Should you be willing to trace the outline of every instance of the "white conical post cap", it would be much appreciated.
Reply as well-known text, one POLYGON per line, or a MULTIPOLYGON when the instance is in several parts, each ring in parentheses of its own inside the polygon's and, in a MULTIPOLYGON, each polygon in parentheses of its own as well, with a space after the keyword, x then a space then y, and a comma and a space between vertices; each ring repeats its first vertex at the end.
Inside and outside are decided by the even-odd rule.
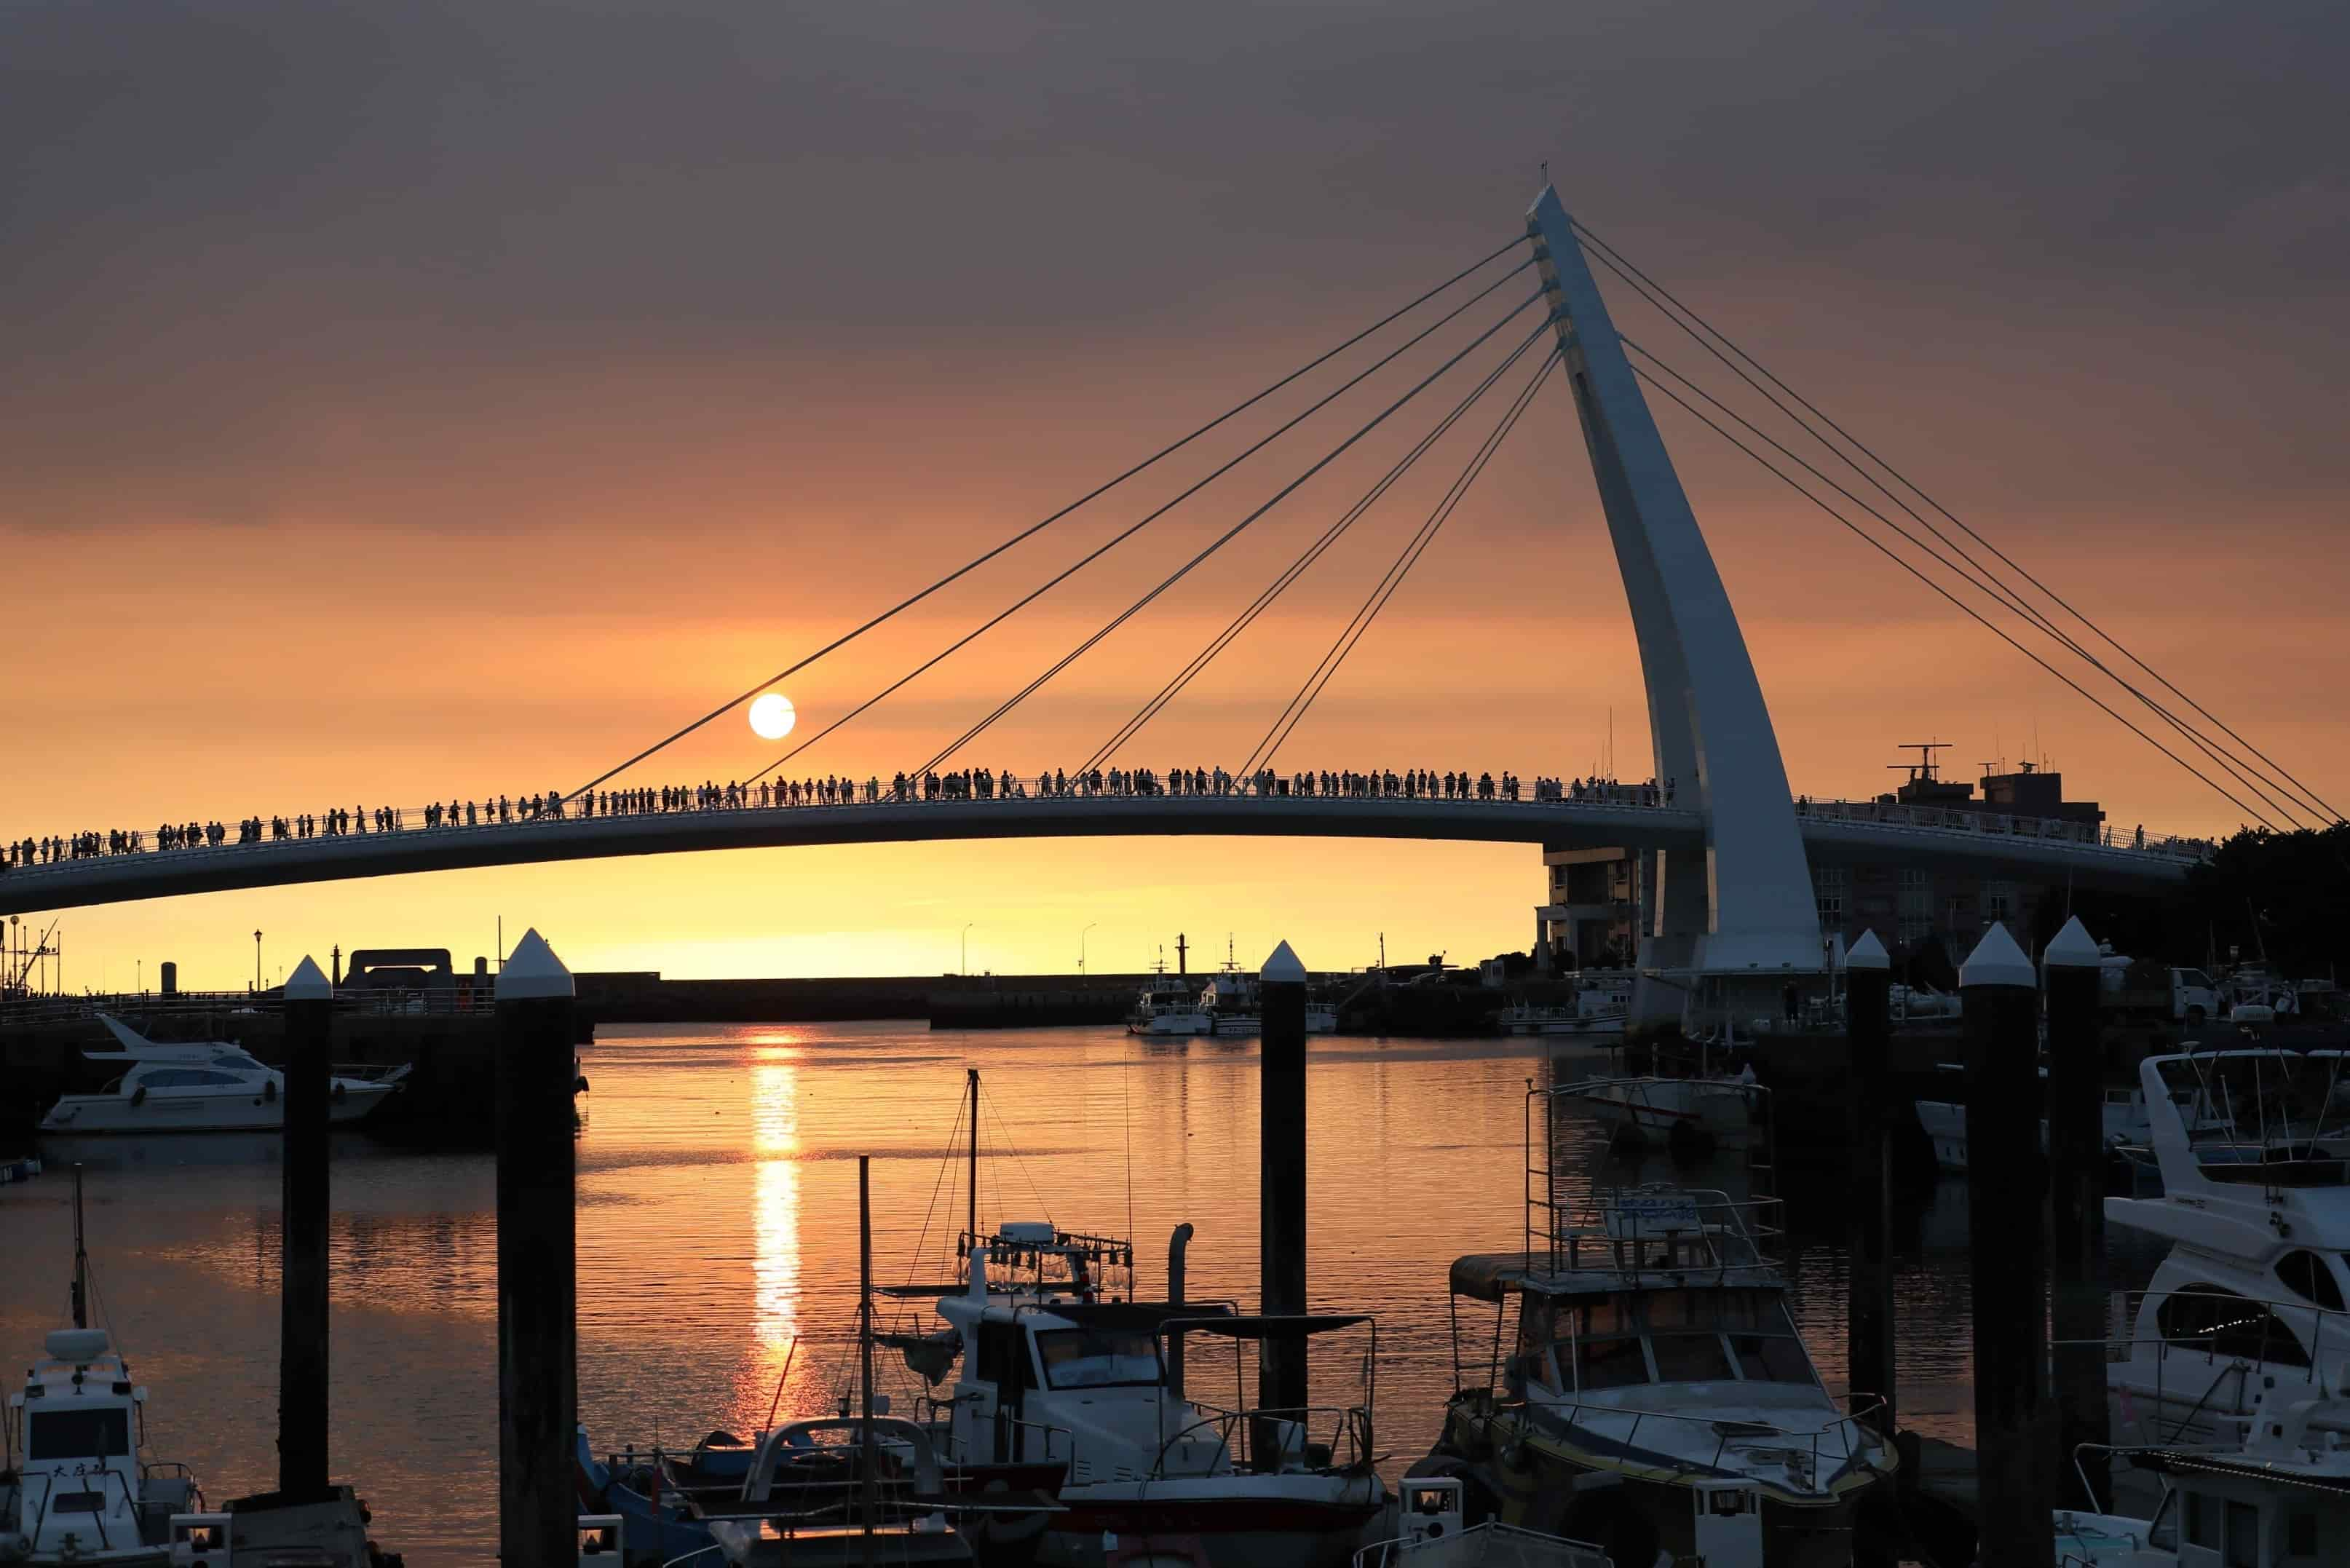
POLYGON ((2051 968, 2099 968, 2104 955, 2077 916, 2069 919, 2043 952, 2043 963, 2051 968))
POLYGON ((283 995, 286 1001, 331 1000, 335 992, 331 983, 312 957, 305 955, 284 984, 283 995))
POLYGON ((2035 987, 2038 977, 2030 961, 2002 923, 1993 922, 1970 955, 1960 968, 1960 981, 1962 989, 1982 986, 2035 987))
POLYGON ((1305 969, 1286 940, 1282 940, 1264 962, 1259 978, 1264 983, 1305 983, 1307 977, 1305 969))
POLYGON ((571 973, 535 928, 526 930, 506 959, 495 981, 494 996, 500 1001, 575 996, 576 989, 571 973))
POLYGON ((1872 929, 1865 929, 1862 935, 1849 949, 1845 961, 1847 969, 1888 970, 1890 965, 1888 953, 1872 929))

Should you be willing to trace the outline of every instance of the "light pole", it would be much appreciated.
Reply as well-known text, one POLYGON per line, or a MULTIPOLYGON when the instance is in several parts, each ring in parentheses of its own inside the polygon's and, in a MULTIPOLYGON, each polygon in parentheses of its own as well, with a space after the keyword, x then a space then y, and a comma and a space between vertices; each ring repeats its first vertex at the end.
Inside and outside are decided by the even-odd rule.
POLYGON ((968 933, 975 922, 967 922, 962 929, 961 935, 961 957, 959 972, 967 978, 968 971, 968 933))
POLYGON ((1089 924, 1081 930, 1080 945, 1081 949, 1079 968, 1081 976, 1085 973, 1087 966, 1086 952, 1086 935, 1099 923, 1094 922, 1089 924))
POLYGON ((256 993, 263 989, 263 975, 261 945, 264 933, 257 928, 254 934, 255 944, 255 975, 254 989, 256 993))

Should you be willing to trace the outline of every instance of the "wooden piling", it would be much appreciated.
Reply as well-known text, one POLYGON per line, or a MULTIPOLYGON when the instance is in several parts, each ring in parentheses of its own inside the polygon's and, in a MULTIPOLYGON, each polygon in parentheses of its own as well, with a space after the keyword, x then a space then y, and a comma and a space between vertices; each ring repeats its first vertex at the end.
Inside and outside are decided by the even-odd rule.
POLYGON ((1994 922, 1960 970, 1965 1044, 1975 1426, 1981 1562, 2008 1568, 2048 1568, 2054 1561, 2054 1523, 2057 1465, 2055 1413, 2047 1387, 2046 1249, 2042 1215, 2045 1185, 2039 1122, 2043 1098, 2037 1069, 2037 990, 2032 964, 2004 929, 1994 922))
POLYGON ((1848 1264, 1847 1334, 1848 1388, 1856 1397, 1873 1394, 1884 1402, 1868 1420, 1888 1438, 1896 1428, 1897 1401, 1890 1231, 1891 1172, 1887 1097, 1890 969, 1888 954, 1871 930, 1855 943, 1846 960, 1850 1143, 1846 1206, 1848 1264))
POLYGON ((329 1227, 331 1210, 328 1152, 332 986, 307 955, 285 985, 281 1303, 277 1491, 290 1499, 308 1501, 325 1494, 329 1485, 329 1227))
MULTIPOLYGON (((1303 1314, 1306 1309, 1306 1110, 1305 1049, 1306 971, 1284 940, 1265 962, 1260 976, 1261 1060, 1261 1311, 1269 1315, 1303 1314)), ((1305 1342, 1300 1339, 1263 1341, 1259 1372, 1259 1405, 1267 1409, 1303 1411, 1308 1396, 1305 1342)))
MULTIPOLYGON (((2085 1443, 2101 1448, 2111 1441, 2106 1361, 2106 1295, 2103 1202, 2106 1164, 2102 1108, 2104 1050, 2100 1008, 2102 953, 2076 918, 2068 921, 2043 955, 2045 983, 2048 1050, 2047 1089, 2054 1399, 2058 1412, 2058 1449, 2069 1493, 2074 1456, 2085 1443)), ((2093 1496, 2064 1501, 2109 1512, 2111 1465, 2104 1451, 2079 1452, 2077 1463, 2093 1496)))
POLYGON ((498 1035, 496 1062, 499 1455, 499 1554, 504 1568, 567 1568, 577 1561, 576 1445, 576 1176, 572 1095, 574 984, 570 974, 535 929, 526 933, 502 967, 495 987, 498 1035))

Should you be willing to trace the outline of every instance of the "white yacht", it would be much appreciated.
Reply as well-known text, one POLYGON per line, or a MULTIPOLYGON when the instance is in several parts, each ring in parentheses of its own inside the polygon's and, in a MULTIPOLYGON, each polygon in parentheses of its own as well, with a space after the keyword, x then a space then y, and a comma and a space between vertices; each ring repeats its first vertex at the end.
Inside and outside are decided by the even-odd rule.
POLYGON ((2329 1444, 2350 1440, 2350 1408, 2340 1402, 2350 1381, 2350 1085, 2344 1082, 2345 1053, 2250 1049, 2150 1058, 2139 1068, 2163 1195, 2104 1199, 2108 1222, 2167 1239, 2174 1244, 2144 1293, 2132 1303, 2128 1355, 2107 1368, 2116 1440, 2158 1445, 2229 1441, 2243 1424, 2305 1401, 2321 1400, 2304 1424, 2329 1444), (2186 1106, 2210 1107, 2191 1128, 2186 1106))
POLYGON ((1867 1421, 1866 1396, 1851 1410, 1826 1392, 1789 1314, 1777 1258, 1777 1200, 1661 1186, 1569 1192, 1553 1165, 1561 1108, 1582 1086, 1533 1090, 1527 1120, 1529 1192, 1527 1243, 1520 1251, 1461 1257, 1452 1265, 1457 1366, 1489 1370, 1454 1393, 1438 1446, 1407 1480, 1451 1473, 1472 1477, 1503 1524, 1600 1543, 1615 1564, 1701 1561, 1715 1568, 1819 1568, 1850 1562, 1851 1532, 1862 1496, 1898 1466, 1892 1444, 1867 1421))
MULTIPOLYGON (((1919 1099, 1915 1104, 1921 1127, 1931 1142, 1939 1169, 1962 1174, 1968 1168, 1968 1137, 1962 1067, 1953 1064, 1938 1064, 1938 1070, 1950 1077, 1950 1090, 1961 1097, 1950 1100, 1919 1099)), ((2151 1136, 2152 1124, 2144 1084, 2132 1085, 2108 1085, 2104 1087, 2101 1109, 2103 1142, 2115 1152, 2146 1147, 2151 1136)), ((2206 1130, 2217 1125, 2199 1113, 2194 1126, 2206 1130)), ((2041 1132, 2043 1153, 2048 1131, 2043 1118, 2041 1132)), ((2047 1071, 2043 1067, 2040 1075, 2044 1083, 2047 1071)))
MULTIPOLYGON (((117 1051, 84 1053, 91 1062, 121 1064, 125 1070, 99 1094, 62 1096, 39 1124, 40 1132, 56 1135, 130 1134, 276 1130, 284 1126, 284 1076, 230 1042, 160 1043, 149 1040, 111 1016, 99 1015, 121 1046, 117 1051)), ((365 1118, 395 1092, 409 1070, 403 1066, 380 1078, 330 1078, 328 1116, 336 1124, 365 1118)))
POLYGON ((1503 1011, 1499 1019, 1503 1032, 1510 1035, 1567 1035, 1614 1043, 1622 1040, 1630 998, 1631 980, 1627 977, 1602 982, 1586 978, 1571 1002, 1543 1004, 1520 1002, 1503 1011))
POLYGON ((42 1356, 28 1368, 21 1390, 9 1395, 5 1455, 0 1455, 0 1563, 36 1564, 161 1564, 170 1562, 172 1516, 203 1506, 202 1495, 184 1465, 143 1461, 145 1387, 138 1386, 106 1331, 87 1326, 87 1257, 82 1242, 79 1180, 75 1194, 76 1255, 72 1293, 74 1326, 47 1333, 42 1356))
MULTIPOLYGON (((1257 978, 1243 971, 1229 957, 1222 970, 1212 977, 1199 997, 1199 1006, 1211 1021, 1210 1033, 1221 1037, 1253 1037, 1262 1033, 1261 998, 1257 978)), ((1305 1027, 1309 1034, 1335 1033, 1336 1023, 1336 1008, 1328 1002, 1308 1000, 1305 1027)))
POLYGON ((1104 1282, 1132 1264, 1129 1243, 1063 1232, 1045 1223, 1005 1223, 970 1250, 964 1288, 935 1298, 959 1353, 951 1390, 925 1402, 941 1449, 951 1463, 976 1464, 1065 1458, 1071 1468, 1040 1545, 1039 1562, 1076 1568, 1129 1562, 1137 1540, 1177 1542, 1210 1568, 1341 1568, 1388 1500, 1374 1460, 1367 1382, 1356 1401, 1281 1411, 1217 1407, 1193 1391, 1240 1386, 1238 1361, 1245 1346, 1367 1327, 1367 1317, 1243 1318, 1222 1307, 1116 1299, 1104 1282), (1184 1344, 1190 1344, 1191 1383, 1183 1382, 1184 1344), (1210 1345, 1221 1365, 1212 1374, 1202 1363, 1210 1345))
POLYGON ((1128 1019, 1128 1032, 1133 1034, 1183 1037, 1207 1035, 1214 1033, 1214 1020, 1181 976, 1167 975, 1162 965, 1139 994, 1136 1005, 1128 1019))
POLYGON ((2145 1518, 2062 1510, 2054 1517, 2059 1563, 2087 1568, 2328 1568, 2350 1560, 2350 1453, 2333 1436, 2350 1415, 2338 1399, 2317 1396, 2282 1401, 2259 1420, 2243 1424, 2238 1436, 2208 1444, 2116 1445, 2112 1455, 2164 1481, 2159 1501, 2145 1518))

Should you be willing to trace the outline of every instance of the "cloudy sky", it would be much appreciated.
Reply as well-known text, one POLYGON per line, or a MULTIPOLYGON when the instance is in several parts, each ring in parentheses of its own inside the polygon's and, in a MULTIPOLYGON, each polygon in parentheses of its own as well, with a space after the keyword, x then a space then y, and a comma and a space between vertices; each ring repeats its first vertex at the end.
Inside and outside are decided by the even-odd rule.
MULTIPOLYGON (((1294 368, 1516 234, 1544 160, 1576 214, 2322 794, 2350 796, 2342 638, 2350 130, 2338 82, 2350 22, 2321 5, 11 5, 0 10, 0 212, 7 309, 0 395, 0 512, 12 700, 0 776, 0 835, 573 786, 1294 368)), ((119 984, 163 956, 212 984, 317 948, 421 941, 486 952, 496 917, 540 922, 576 965, 723 974, 951 968, 969 920, 974 968, 1066 969, 1089 921, 1095 966, 1140 967, 1176 929, 1252 958, 1287 935, 1317 968, 1439 946, 1463 959, 1526 943, 1542 876, 1523 847, 1108 841, 737 854, 224 895, 68 918, 69 982, 119 984)), ((2230 828, 2244 815, 1681 417, 1660 415, 1745 627, 1797 790, 1872 794, 1901 742, 1948 739, 1954 764, 2043 755, 2125 826, 2230 828)), ((1639 669, 1570 405, 1550 387, 1281 758, 1285 765, 1592 771, 1613 736, 1619 774, 1647 773, 1639 669)), ((1377 411, 1367 387, 795 764, 863 774, 916 763, 1377 411)), ((1081 758, 1441 411, 1418 405, 1006 720, 968 760, 1026 771, 1081 758)), ((1142 738, 1136 763, 1237 763, 1467 453, 1434 455, 1142 738)), ((812 725, 841 713, 1237 450, 1241 436, 1109 497, 791 683, 812 725)), ((743 776, 774 756, 729 719, 646 779, 743 776)), ((1695 374, 1704 358, 1617 288, 1624 329, 1695 374)))

